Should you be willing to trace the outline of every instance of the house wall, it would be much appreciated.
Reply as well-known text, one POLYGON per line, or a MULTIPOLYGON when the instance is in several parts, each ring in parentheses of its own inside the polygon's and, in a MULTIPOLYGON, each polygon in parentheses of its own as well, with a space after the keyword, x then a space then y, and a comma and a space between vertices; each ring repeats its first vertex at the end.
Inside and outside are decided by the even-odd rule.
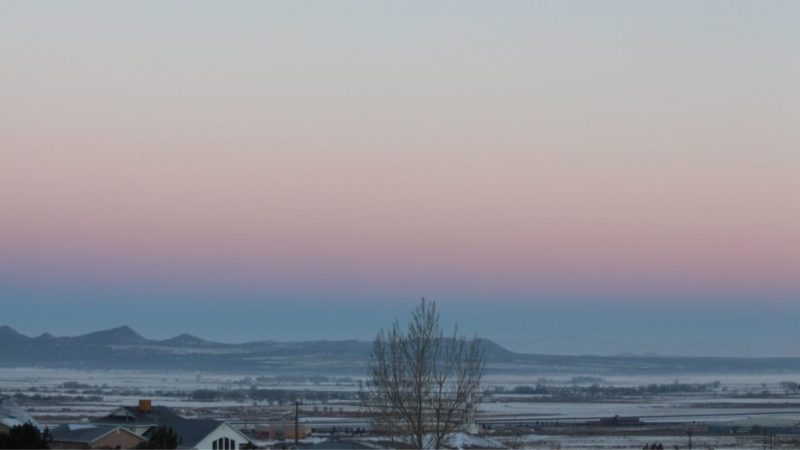
POLYGON ((140 443, 146 441, 143 437, 137 436, 124 430, 118 429, 113 432, 103 437, 92 443, 61 442, 57 441, 50 442, 49 446, 54 449, 114 449, 118 448, 123 449, 133 449, 140 443))
POLYGON ((47 445, 52 449, 86 449, 91 448, 87 444, 83 444, 71 442, 66 442, 52 441, 47 445))
POLYGON ((142 424, 132 423, 118 423, 110 422, 96 421, 92 423, 103 425, 109 425, 118 426, 130 431, 135 434, 142 435, 155 425, 153 424, 142 424))
POLYGON ((139 436, 134 435, 120 429, 118 429, 96 441, 92 446, 92 448, 101 449, 113 449, 117 448, 126 449, 131 449, 135 447, 139 444, 145 441, 145 439, 139 436))
MULTIPOLYGON (((145 425, 131 424, 119 423, 121 424, 112 424, 118 426, 138 435, 144 435, 148 430, 155 425, 149 424, 145 425)), ((96 422, 99 423, 103 422, 96 422)))
POLYGON ((227 423, 222 423, 215 430, 204 438, 195 448, 201 450, 212 450, 214 441, 226 437, 231 440, 235 441, 237 450, 238 449, 248 442, 244 436, 227 423))

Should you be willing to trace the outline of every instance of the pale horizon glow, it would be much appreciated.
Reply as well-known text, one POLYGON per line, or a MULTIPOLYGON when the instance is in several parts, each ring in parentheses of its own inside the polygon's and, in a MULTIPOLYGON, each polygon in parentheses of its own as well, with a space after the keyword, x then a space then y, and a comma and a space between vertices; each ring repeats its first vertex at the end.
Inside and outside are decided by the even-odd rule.
MULTIPOLYGON (((179 330, 226 341, 283 337, 364 337, 409 309, 421 295, 443 303, 442 315, 466 323, 472 330, 521 350, 542 350, 536 342, 565 328, 582 338, 641 342, 641 351, 690 352, 691 345, 668 347, 668 327, 649 340, 646 330, 611 326, 619 314, 667 320, 685 341, 709 341, 706 352, 737 353, 711 344, 758 342, 744 353, 800 356, 800 329, 775 332, 800 301, 800 86, 800 4, 793 2, 685 2, 317 3, 198 3, 11 2, 1 4, 0 82, 0 322, 30 333, 54 331, 76 334, 128 322, 114 313, 139 305, 200 312, 179 330), (685 320, 698 305, 723 324, 727 313, 732 328, 685 320), (320 325, 327 316, 342 322, 345 312, 370 322, 353 328, 320 325), (208 330, 215 321, 247 324, 231 334, 208 330), (762 315, 747 337, 737 331, 755 311, 762 315), (59 322, 71 309, 89 313, 71 326, 59 322), (510 318, 522 312, 540 316, 535 325, 510 318), (263 330, 241 314, 265 315, 263 330), (480 316, 504 313, 512 327, 480 316), (270 311, 285 311, 292 319, 270 317, 270 311)), ((175 334, 154 323, 143 327, 160 336, 175 334)))

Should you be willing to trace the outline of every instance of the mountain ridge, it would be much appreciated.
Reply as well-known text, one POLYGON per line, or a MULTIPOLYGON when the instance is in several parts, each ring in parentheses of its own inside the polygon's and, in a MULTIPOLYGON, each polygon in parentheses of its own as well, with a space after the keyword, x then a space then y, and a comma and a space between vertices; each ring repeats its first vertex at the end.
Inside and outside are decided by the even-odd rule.
MULTIPOLYGON (((318 372, 364 375, 372 350, 372 342, 364 340, 256 341, 240 343, 222 343, 209 341, 187 333, 182 333, 167 339, 148 339, 127 325, 73 336, 55 336, 46 332, 37 337, 29 337, 4 324, 0 329, 0 367, 31 367, 106 370, 114 369, 133 370, 215 371, 245 373, 299 373, 318 372)), ((800 358, 780 358, 684 357, 649 355, 619 355, 613 356, 538 354, 516 353, 488 339, 480 339, 487 358, 487 370, 491 372, 521 375, 569 373, 574 374, 654 374, 711 373, 784 373, 800 374, 800 358)))
MULTIPOLYGON (((0 338, 5 333, 12 335, 16 338, 58 340, 94 344, 110 344, 114 345, 139 343, 146 344, 206 345, 221 346, 291 345, 314 344, 328 345, 343 344, 363 344, 367 343, 371 345, 371 341, 355 339, 321 339, 299 340, 275 340, 271 339, 241 342, 237 343, 224 343, 204 339, 188 333, 181 333, 170 338, 162 339, 156 339, 146 338, 131 327, 126 325, 86 333, 72 336, 55 336, 49 332, 45 332, 35 337, 28 336, 7 325, 1 325, 0 330, 0 338)), ((480 341, 487 344, 494 349, 511 354, 517 354, 488 339, 480 338, 480 341)))

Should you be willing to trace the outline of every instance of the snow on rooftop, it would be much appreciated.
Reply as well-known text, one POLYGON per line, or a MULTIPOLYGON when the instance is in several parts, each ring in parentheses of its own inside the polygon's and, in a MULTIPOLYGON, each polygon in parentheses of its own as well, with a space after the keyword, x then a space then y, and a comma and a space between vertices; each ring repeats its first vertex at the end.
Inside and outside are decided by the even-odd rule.
POLYGON ((460 449, 467 448, 505 448, 502 444, 492 439, 468 434, 467 433, 459 432, 450 437, 447 441, 448 446, 460 449))
POLYGON ((26 410, 18 405, 13 399, 7 398, 0 398, 0 419, 5 426, 14 426, 21 425, 25 423, 30 423, 39 428, 41 427, 26 410), (15 425, 8 425, 12 423, 15 425))

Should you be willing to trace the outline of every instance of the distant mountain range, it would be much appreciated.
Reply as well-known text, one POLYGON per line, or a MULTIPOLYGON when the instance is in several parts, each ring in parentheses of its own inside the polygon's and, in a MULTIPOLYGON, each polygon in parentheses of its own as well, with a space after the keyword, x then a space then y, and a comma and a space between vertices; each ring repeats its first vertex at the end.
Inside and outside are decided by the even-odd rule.
MULTIPOLYGON (((234 344, 216 343, 185 333, 168 339, 155 340, 144 337, 128 326, 124 326, 71 337, 57 337, 47 333, 34 337, 25 336, 8 326, 0 326, 0 367, 36 367, 105 370, 157 370, 212 371, 261 374, 272 373, 292 373, 365 374, 372 346, 372 342, 356 340, 322 340, 293 342, 263 341, 234 344)), ((563 373, 580 374, 663 374, 667 375, 687 373, 783 373, 800 374, 800 358, 720 358, 633 356, 577 356, 529 354, 515 353, 485 338, 481 342, 486 353, 488 371, 496 373, 542 375, 563 373)))
MULTIPOLYGON (((353 340, 323 340, 296 342, 263 341, 232 344, 213 342, 188 334, 181 334, 168 339, 156 340, 146 338, 128 326, 124 326, 71 337, 56 337, 49 333, 30 338, 7 326, 0 326, 0 366, 25 366, 84 369, 160 369, 218 371, 271 372, 333 370, 339 372, 365 372, 372 346, 372 342, 353 340)), ((504 361, 514 357, 514 353, 488 340, 481 342, 490 359, 504 361)))

